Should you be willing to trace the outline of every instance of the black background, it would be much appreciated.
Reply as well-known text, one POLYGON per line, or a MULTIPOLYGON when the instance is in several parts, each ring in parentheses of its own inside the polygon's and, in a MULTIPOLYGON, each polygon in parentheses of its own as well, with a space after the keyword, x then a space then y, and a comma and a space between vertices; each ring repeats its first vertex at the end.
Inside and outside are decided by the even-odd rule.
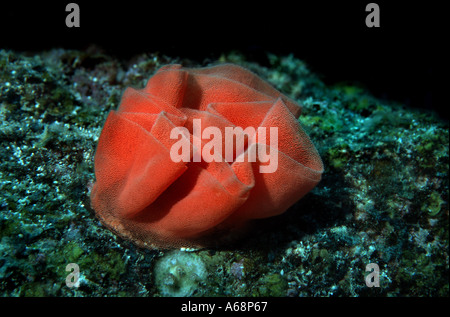
POLYGON ((266 51, 278 54, 292 54, 308 63, 312 70, 322 75, 325 82, 330 84, 341 81, 355 81, 364 85, 378 97, 399 101, 408 106, 437 111, 447 119, 445 106, 436 101, 437 70, 442 68, 443 44, 448 38, 438 24, 445 20, 439 17, 445 10, 439 1, 414 2, 408 1, 375 1, 380 7, 381 28, 368 28, 365 24, 366 13, 365 6, 372 1, 217 1, 94 1, 72 0, 80 6, 81 28, 67 28, 65 24, 66 13, 65 8, 70 1, 7 1, 0 4, 0 48, 34 52, 57 47, 85 49, 92 44, 99 46, 109 53, 126 58, 144 52, 158 51, 164 54, 195 59, 216 58, 223 52, 239 50, 257 62, 266 63, 266 51))

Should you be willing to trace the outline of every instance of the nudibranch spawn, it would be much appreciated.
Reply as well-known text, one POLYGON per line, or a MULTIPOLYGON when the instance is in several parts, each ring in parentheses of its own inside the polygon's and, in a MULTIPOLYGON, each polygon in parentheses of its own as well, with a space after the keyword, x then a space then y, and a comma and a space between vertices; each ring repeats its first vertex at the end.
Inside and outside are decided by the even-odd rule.
POLYGON ((202 247, 231 236, 252 219, 265 218, 281 214, 318 184, 323 171, 322 161, 312 142, 297 121, 302 107, 253 73, 239 66, 228 64, 202 68, 185 68, 175 64, 161 67, 142 90, 127 88, 117 111, 111 111, 101 132, 95 156, 95 172, 96 180, 91 193, 91 204, 101 222, 122 237, 132 240, 138 245, 153 248, 202 247))

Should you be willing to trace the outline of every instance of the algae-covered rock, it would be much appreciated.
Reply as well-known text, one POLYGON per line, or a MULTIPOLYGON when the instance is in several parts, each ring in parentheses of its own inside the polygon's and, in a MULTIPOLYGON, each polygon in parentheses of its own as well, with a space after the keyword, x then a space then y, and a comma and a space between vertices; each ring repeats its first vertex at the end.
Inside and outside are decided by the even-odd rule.
POLYGON ((326 85, 307 63, 292 55, 268 54, 264 65, 238 52, 224 53, 216 59, 194 60, 179 56, 170 57, 150 52, 131 57, 116 57, 95 48, 83 51, 56 49, 44 52, 28 53, 0 50, 0 228, 0 295, 5 296, 448 296, 449 248, 448 198, 449 140, 448 122, 434 114, 409 108, 405 105, 374 97, 364 86, 348 82, 326 85), (110 110, 116 109, 125 87, 142 88, 153 73, 164 64, 180 63, 188 67, 205 66, 220 62, 232 62, 246 67, 269 81, 275 87, 304 106, 299 120, 318 150, 324 162, 325 172, 319 185, 281 216, 256 221, 241 241, 220 248, 191 252, 142 250, 121 239, 101 225, 90 208, 89 198, 94 178, 94 153, 103 124, 110 110), (371 262, 380 266, 380 289, 368 288, 364 282, 365 268, 371 262), (73 262, 80 266, 80 288, 66 286, 66 265, 73 262))

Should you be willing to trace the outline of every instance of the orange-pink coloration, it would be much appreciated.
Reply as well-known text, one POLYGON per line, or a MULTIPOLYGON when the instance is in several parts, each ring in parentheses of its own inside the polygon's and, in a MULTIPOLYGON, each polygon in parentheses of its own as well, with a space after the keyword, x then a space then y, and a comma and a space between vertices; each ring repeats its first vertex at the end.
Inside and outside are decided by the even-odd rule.
MULTIPOLYGON (((100 137, 95 158, 95 171, 96 179, 91 196, 91 204, 100 220, 107 226, 121 236, 132 240, 140 246, 169 248, 184 246, 189 247, 205 245, 218 237, 231 233, 252 219, 271 217, 282 213, 312 189, 320 181, 323 168, 321 160, 314 146, 296 119, 301 113, 301 107, 251 72, 236 65, 227 64, 206 68, 184 68, 180 65, 168 65, 160 69, 148 82, 144 90, 126 89, 118 110, 109 114, 100 137), (272 173, 260 173, 259 167, 264 164, 257 157, 256 161, 210 162, 173 162, 169 151, 176 140, 170 138, 171 130, 185 127, 190 132, 185 136, 192 144, 193 140, 192 124, 194 119, 201 119, 203 129, 209 126, 219 127, 222 131, 227 127, 278 127, 278 147, 274 150, 278 156, 278 169, 272 173)), ((269 148, 271 144, 257 144, 247 135, 241 135, 245 140, 245 152, 253 146, 269 148)))

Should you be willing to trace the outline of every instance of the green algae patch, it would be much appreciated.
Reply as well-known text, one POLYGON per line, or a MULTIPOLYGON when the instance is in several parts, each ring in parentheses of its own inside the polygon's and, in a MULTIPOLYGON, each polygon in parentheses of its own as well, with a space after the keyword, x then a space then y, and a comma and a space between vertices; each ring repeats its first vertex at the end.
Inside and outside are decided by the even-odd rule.
POLYGON ((254 290, 254 296, 261 297, 282 297, 286 296, 287 286, 288 286, 287 282, 284 277, 276 273, 268 274, 264 276, 257 281, 257 285, 254 290))
POLYGON ((336 169, 340 169, 342 168, 347 164, 350 159, 352 154, 350 148, 348 144, 345 143, 337 147, 329 149, 327 153, 328 156, 328 160, 331 166, 332 166, 336 169))
POLYGON ((429 216, 433 217, 438 215, 441 210, 442 206, 445 202, 444 201, 441 197, 438 192, 434 191, 433 191, 430 196, 429 198, 422 207, 422 211, 427 211, 429 215, 429 216))

